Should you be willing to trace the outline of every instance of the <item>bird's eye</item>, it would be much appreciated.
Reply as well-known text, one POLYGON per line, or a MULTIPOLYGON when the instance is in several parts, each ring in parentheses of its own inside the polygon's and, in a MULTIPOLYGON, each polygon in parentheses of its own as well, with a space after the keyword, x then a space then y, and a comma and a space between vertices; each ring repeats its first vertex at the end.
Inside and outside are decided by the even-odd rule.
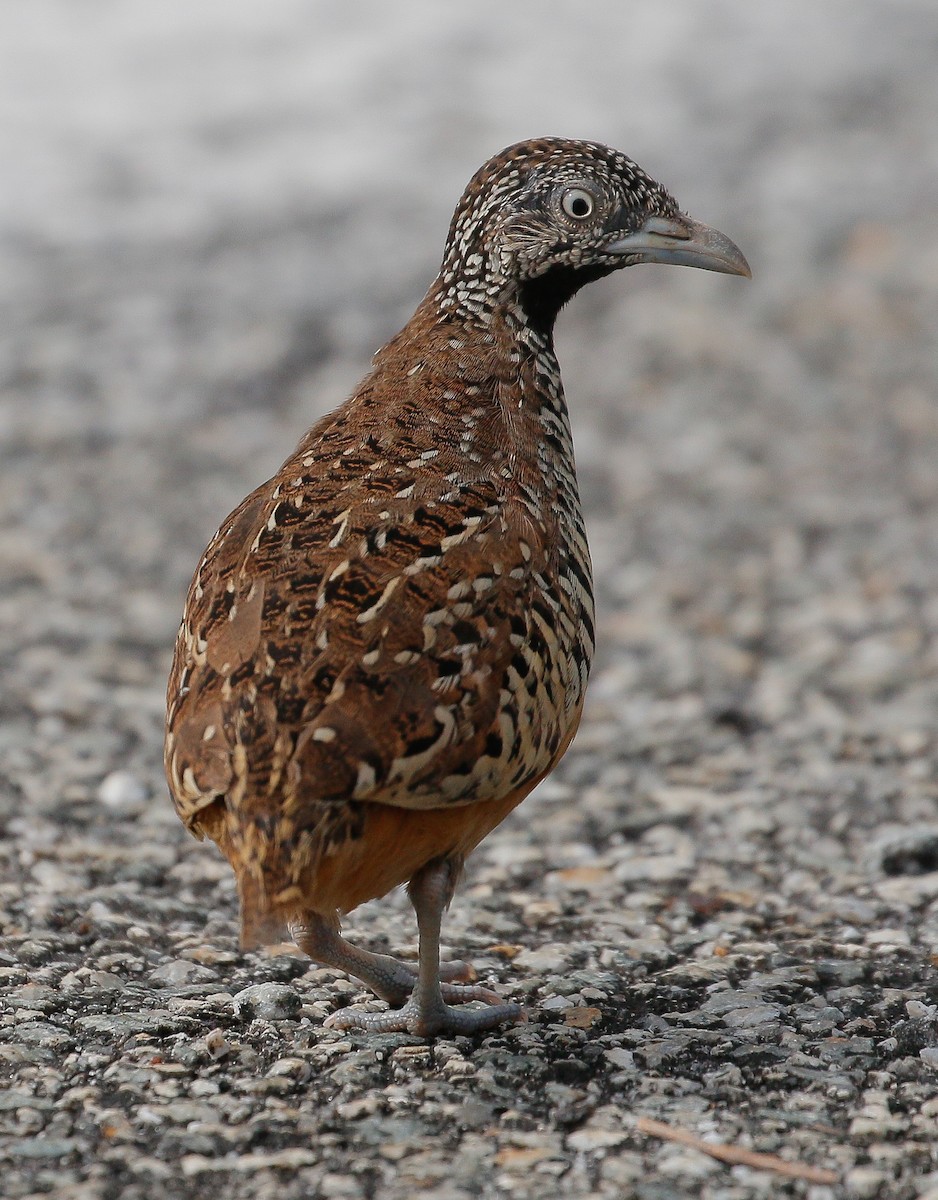
POLYGON ((584 220, 590 217, 595 209, 595 198, 591 193, 582 188, 570 188, 563 193, 561 200, 561 206, 565 214, 576 220, 584 220))

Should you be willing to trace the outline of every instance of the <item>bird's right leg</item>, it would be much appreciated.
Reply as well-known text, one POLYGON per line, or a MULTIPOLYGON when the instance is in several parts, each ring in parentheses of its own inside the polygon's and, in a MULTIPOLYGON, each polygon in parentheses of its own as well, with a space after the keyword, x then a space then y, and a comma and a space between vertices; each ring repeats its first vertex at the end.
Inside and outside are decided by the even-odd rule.
POLYGON ((493 1029, 504 1023, 526 1020, 524 1011, 518 1004, 502 1002, 497 994, 476 985, 441 985, 439 950, 442 913, 452 896, 460 864, 452 859, 433 860, 414 875, 408 889, 417 917, 419 936, 419 961, 417 978, 413 993, 398 1011, 383 1013, 366 1013, 348 1007, 332 1014, 323 1022, 328 1027, 376 1032, 408 1032, 424 1038, 439 1035, 472 1034, 493 1029), (451 1006, 451 1000, 462 1001, 482 1000, 488 1006, 483 1009, 469 1010, 451 1006))
MULTIPOLYGON (((396 958, 363 950, 351 944, 340 935, 337 916, 308 912, 300 919, 289 924, 290 933, 299 948, 316 962, 342 971, 362 981, 379 997, 395 1007, 401 1007, 412 994, 417 978, 417 963, 412 965, 396 958)), ((443 997, 454 1002, 474 998, 485 999, 493 1003, 500 1000, 495 993, 475 985, 468 989, 464 986, 476 979, 472 965, 459 960, 442 964, 440 977, 443 982, 443 997), (474 995, 466 995, 470 989, 474 995)))

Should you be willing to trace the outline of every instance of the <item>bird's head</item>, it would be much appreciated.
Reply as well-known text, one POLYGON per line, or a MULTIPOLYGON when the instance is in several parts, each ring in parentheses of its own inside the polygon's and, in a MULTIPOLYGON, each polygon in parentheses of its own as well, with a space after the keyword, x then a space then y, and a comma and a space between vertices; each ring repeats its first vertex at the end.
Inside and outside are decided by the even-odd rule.
POLYGON ((625 266, 643 262, 670 263, 747 276, 751 273, 742 252, 726 236, 683 215, 672 195, 625 155, 597 143, 555 138, 545 138, 514 144, 484 164, 470 182, 453 216, 440 277, 442 306, 483 313, 518 296, 532 313, 551 323, 559 308, 584 284, 625 266))

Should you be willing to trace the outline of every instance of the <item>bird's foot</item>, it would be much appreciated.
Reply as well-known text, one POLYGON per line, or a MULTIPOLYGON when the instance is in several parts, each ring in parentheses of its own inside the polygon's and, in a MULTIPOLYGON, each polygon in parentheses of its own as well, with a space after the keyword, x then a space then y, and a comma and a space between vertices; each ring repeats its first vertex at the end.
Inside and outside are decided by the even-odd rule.
MULTIPOLYGON (((378 997, 385 1000, 394 1008, 404 1005, 413 993, 417 979, 417 964, 405 961, 390 955, 374 953, 351 944, 339 935, 338 931, 316 914, 307 914, 304 920, 292 922, 289 930, 299 948, 322 965, 341 970, 365 983, 378 997)), ((478 978, 472 964, 460 960, 441 963, 439 977, 444 984, 472 983, 478 978)))
POLYGON ((442 998, 438 1003, 421 1003, 418 997, 411 996, 402 1007, 388 1012, 370 1013, 351 1008, 342 1009, 330 1015, 324 1022, 324 1026, 343 1030, 357 1029, 372 1033, 407 1032, 422 1037, 432 1037, 442 1034, 469 1034, 492 1029, 506 1022, 523 1022, 527 1019, 523 1009, 519 1004, 502 1002, 496 993, 479 985, 442 984, 441 988, 442 998), (474 1000, 485 1001, 487 1008, 471 1010, 454 1008, 446 1002, 465 1003, 474 1000))
MULTIPOLYGON (((396 1008, 404 1005, 412 995, 417 981, 417 965, 387 956, 374 956, 380 960, 368 974, 359 970, 356 974, 380 997, 396 1008)), ((457 991, 465 985, 473 985, 478 976, 472 965, 461 959, 440 964, 440 975, 445 997, 457 1000, 483 999, 497 1003, 501 1000, 495 993, 480 988, 486 995, 446 997, 447 988, 451 987, 457 991)))

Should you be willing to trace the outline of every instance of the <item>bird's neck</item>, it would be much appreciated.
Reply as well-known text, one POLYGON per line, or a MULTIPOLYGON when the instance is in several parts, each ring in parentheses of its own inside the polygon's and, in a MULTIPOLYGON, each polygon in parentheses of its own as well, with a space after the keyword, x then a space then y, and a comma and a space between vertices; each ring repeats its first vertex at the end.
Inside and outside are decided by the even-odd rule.
POLYGON ((455 410, 466 407, 465 420, 480 421, 480 398, 487 400, 494 436, 500 448, 491 461, 499 461, 534 516, 550 525, 557 519, 573 521, 580 510, 575 477, 573 442, 560 372, 553 341, 553 317, 543 292, 505 288, 495 302, 469 309, 439 304, 439 289, 433 286, 413 319, 440 349, 438 367, 443 377, 453 380, 447 405, 454 420, 462 419, 455 410))
MULTIPOLYGON (((562 423, 566 428, 567 418, 559 364, 554 349, 553 330, 556 311, 543 291, 512 286, 479 288, 452 302, 452 293, 442 274, 429 291, 403 336, 413 327, 418 333, 414 345, 435 344, 440 372, 457 382, 454 403, 458 406, 463 396, 486 395, 505 410, 506 425, 514 440, 532 441, 535 425, 562 423)), ((567 437, 563 450, 569 450, 567 437)))
POLYGON ((468 289, 455 304, 453 289, 442 271, 407 325, 378 354, 368 391, 404 379, 407 385, 394 384, 395 406, 403 410, 419 404, 423 415, 411 411, 404 423, 428 438, 466 440, 458 431, 464 427, 486 435, 482 463, 501 471, 505 462, 551 507, 562 493, 568 500, 576 494, 572 472, 573 446, 560 371, 553 344, 553 302, 569 291, 569 281, 552 280, 550 297, 543 288, 507 286, 497 289, 491 281, 468 289))
POLYGON ((402 436, 409 457, 422 450, 432 455, 437 468, 444 464, 464 482, 480 479, 495 485, 515 512, 534 529, 540 529, 556 560, 583 559, 585 540, 575 474, 572 436, 551 329, 533 319, 518 293, 481 312, 464 313, 440 306, 433 287, 409 323, 376 355, 374 371, 349 406, 364 413, 378 395, 386 406, 382 440, 389 443, 402 436))

